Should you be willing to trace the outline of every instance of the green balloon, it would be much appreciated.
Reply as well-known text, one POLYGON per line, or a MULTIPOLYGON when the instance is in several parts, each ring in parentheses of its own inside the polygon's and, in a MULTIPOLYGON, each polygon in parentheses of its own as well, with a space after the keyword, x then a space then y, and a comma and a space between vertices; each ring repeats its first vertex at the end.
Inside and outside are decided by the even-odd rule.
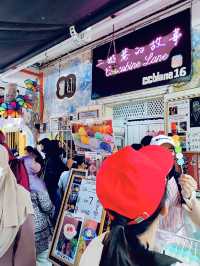
POLYGON ((24 101, 19 101, 19 105, 22 106, 24 105, 24 101))
POLYGON ((177 153, 181 153, 182 151, 182 147, 181 146, 177 146, 176 148, 175 146, 175 152, 177 153))

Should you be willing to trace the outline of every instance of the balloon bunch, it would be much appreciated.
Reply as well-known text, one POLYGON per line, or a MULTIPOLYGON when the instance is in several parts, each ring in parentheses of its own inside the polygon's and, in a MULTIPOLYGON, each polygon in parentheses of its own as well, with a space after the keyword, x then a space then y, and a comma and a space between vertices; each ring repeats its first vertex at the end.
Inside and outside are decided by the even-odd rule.
POLYGON ((34 100, 34 96, 37 91, 38 87, 37 82, 30 79, 28 79, 24 81, 26 87, 25 96, 24 94, 24 99, 26 106, 25 108, 30 109, 32 109, 34 100))
POLYGON ((16 118, 21 116, 22 114, 22 109, 24 108, 30 110, 32 109, 34 97, 34 93, 36 92, 37 88, 37 82, 29 79, 24 81, 26 88, 25 95, 19 95, 9 101, 7 101, 1 104, 0 107, 0 116, 5 118, 9 117, 16 118))

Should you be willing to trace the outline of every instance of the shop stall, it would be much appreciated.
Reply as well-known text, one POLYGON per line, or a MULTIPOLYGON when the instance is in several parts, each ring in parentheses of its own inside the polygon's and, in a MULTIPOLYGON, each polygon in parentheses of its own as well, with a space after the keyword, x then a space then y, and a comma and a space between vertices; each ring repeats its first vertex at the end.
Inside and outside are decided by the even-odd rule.
MULTIPOLYGON (((159 134, 178 135, 180 139, 185 158, 186 171, 196 179, 199 186, 200 162, 200 134, 199 89, 200 85, 199 78, 199 63, 191 56, 199 52, 200 40, 196 41, 196 35, 200 36, 200 31, 193 28, 193 14, 194 6, 191 12, 190 5, 184 5, 179 8, 162 12, 151 20, 141 23, 134 28, 129 29, 116 36, 114 30, 110 42, 97 45, 93 50, 75 54, 62 61, 56 62, 54 66, 49 66, 44 70, 46 83, 45 92, 47 132, 51 134, 52 138, 60 140, 62 144, 69 143, 70 151, 68 158, 73 156, 72 151, 84 155, 89 167, 88 172, 76 173, 77 180, 72 171, 69 184, 65 194, 65 198, 50 253, 50 260, 62 265, 77 265, 81 255, 87 244, 93 237, 107 228, 107 220, 98 219, 98 226, 92 222, 86 223, 88 228, 84 229, 85 224, 83 216, 70 214, 80 209, 76 202, 70 203, 71 198, 89 203, 87 199, 77 194, 83 190, 89 191, 89 184, 94 187, 95 173, 100 161, 109 154, 127 145, 140 142, 145 135, 155 136, 159 134), (69 224, 73 225, 70 230, 74 232, 73 236, 66 236, 69 224), (88 180, 88 188, 82 187, 81 180, 88 180), (89 234, 91 239, 88 239, 85 233, 89 234), (62 248, 64 242, 68 243, 62 248), (103 158, 98 157, 99 153, 103 158)), ((185 219, 187 226, 187 232, 183 233, 181 227, 179 232, 160 232, 165 240, 159 244, 164 252, 188 262, 184 253, 185 248, 190 249, 191 261, 198 259, 197 251, 199 247, 199 230, 185 219), (188 228, 192 225, 192 233, 188 228), (182 258, 179 254, 182 249, 182 258)), ((86 208, 80 212, 91 214, 86 208)))

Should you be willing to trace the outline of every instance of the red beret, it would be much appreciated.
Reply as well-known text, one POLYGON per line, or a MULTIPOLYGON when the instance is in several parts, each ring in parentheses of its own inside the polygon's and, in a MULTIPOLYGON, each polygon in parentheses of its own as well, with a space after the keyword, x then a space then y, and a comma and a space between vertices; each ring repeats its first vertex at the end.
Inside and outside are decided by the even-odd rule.
POLYGON ((154 213, 158 207, 164 195, 166 184, 166 177, 173 165, 173 155, 166 149, 159 146, 148 146, 143 148, 139 151, 135 151, 132 147, 128 146, 107 158, 103 163, 97 175, 97 194, 100 201, 105 209, 111 210, 121 215, 136 221, 138 221, 146 219, 154 213))

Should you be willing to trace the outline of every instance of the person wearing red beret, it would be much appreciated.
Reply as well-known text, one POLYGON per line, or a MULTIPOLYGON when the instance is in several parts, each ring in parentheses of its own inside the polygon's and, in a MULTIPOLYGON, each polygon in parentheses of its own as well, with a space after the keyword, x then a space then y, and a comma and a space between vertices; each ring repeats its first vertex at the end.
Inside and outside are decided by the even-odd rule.
POLYGON ((137 151, 129 146, 124 148, 107 158, 103 163, 97 175, 97 182, 96 186, 98 198, 106 211, 107 211, 111 219, 110 231, 103 234, 91 242, 82 257, 79 266, 165 266, 183 264, 174 258, 153 251, 155 237, 159 222, 159 215, 166 215, 165 198, 167 183, 167 177, 173 165, 173 158, 172 153, 165 148, 158 146, 148 146, 137 151))

